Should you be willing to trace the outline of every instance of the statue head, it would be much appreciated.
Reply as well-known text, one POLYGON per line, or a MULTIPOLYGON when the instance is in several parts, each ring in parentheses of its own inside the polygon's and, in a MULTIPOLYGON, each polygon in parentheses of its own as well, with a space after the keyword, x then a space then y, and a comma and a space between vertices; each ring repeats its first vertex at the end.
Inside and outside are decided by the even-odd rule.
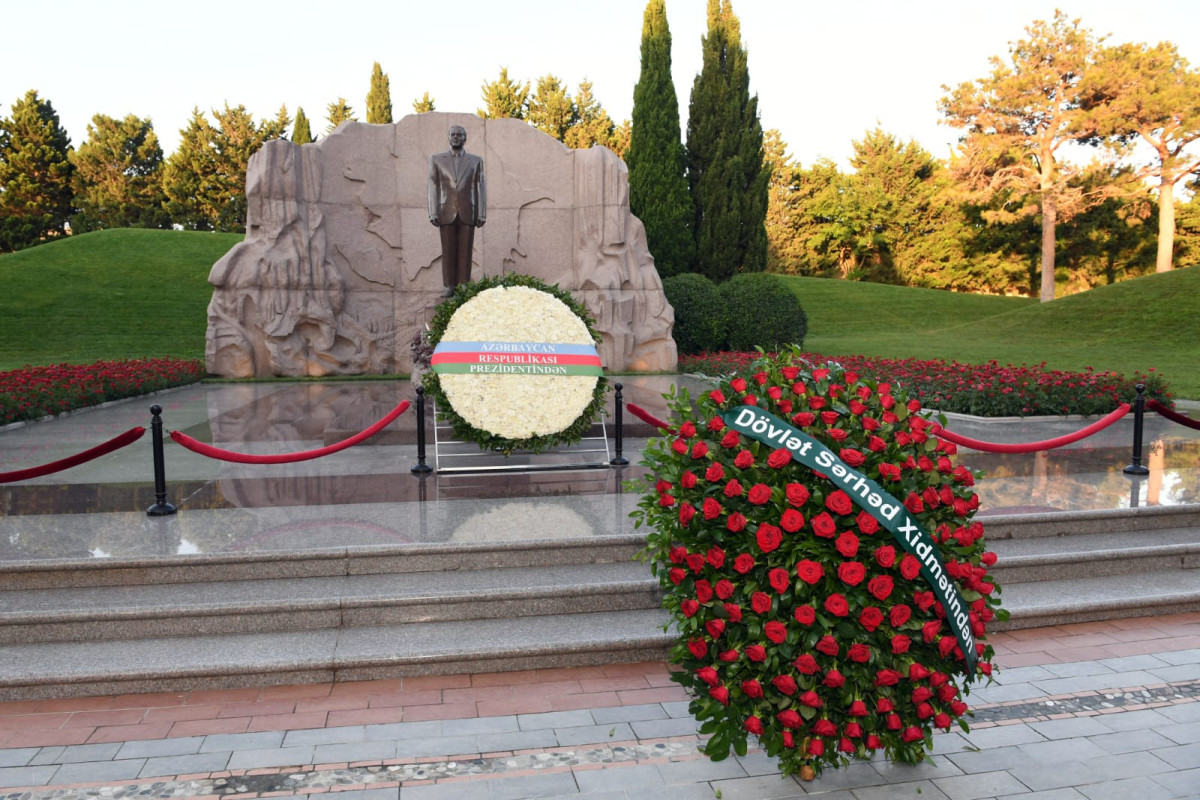
POLYGON ((460 149, 464 146, 467 139, 467 135, 465 129, 461 126, 456 125, 449 128, 448 137, 451 148, 456 150, 460 149))

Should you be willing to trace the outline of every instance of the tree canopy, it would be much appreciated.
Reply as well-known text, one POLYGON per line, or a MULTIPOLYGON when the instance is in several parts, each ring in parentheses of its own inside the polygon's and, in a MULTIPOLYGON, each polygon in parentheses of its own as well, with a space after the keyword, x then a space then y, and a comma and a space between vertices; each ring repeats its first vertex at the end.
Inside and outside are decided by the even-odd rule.
POLYGON ((306 144, 314 142, 315 138, 311 131, 311 126, 309 120, 302 107, 298 107, 295 119, 293 125, 291 140, 297 144, 306 144))
POLYGON ((328 124, 326 129, 326 133, 331 133, 342 123, 348 121, 357 121, 357 117, 343 96, 327 105, 327 118, 328 124))
POLYGON ((170 220, 165 208, 166 196, 163 190, 163 153, 151 121, 131 114, 120 120, 97 113, 88 126, 88 138, 70 156, 75 169, 72 182, 76 212, 70 223, 74 233, 98 229, 125 227, 163 228, 169 226, 170 220))
POLYGON ((383 72, 379 63, 374 62, 367 99, 367 123, 374 124, 391 124, 393 120, 389 76, 383 72))
POLYGON ((527 82, 523 85, 509 78, 507 68, 502 66, 498 79, 494 81, 485 81, 481 88, 481 95, 485 105, 477 111, 478 116, 487 119, 506 118, 525 119, 528 111, 530 84, 527 82))
POLYGON ((51 103, 40 98, 35 90, 30 90, 13 104, 10 115, 0 119, 0 252, 19 250, 65 233, 72 208, 72 169, 70 139, 51 103))

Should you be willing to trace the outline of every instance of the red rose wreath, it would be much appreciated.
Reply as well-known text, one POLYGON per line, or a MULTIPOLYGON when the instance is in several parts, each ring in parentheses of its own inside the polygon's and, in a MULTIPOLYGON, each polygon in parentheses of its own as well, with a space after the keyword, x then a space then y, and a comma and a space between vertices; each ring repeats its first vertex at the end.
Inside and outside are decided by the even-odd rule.
POLYGON ((982 524, 971 520, 978 505, 972 470, 954 463, 955 446, 931 436, 932 420, 897 386, 865 379, 832 363, 815 369, 788 351, 760 361, 694 402, 686 392, 668 397, 677 430, 650 442, 644 454, 652 476, 635 516, 650 526, 647 554, 663 585, 679 638, 671 653, 676 679, 694 694, 691 709, 710 738, 703 749, 714 760, 746 752, 748 734, 756 734, 766 754, 778 758, 783 771, 811 778, 826 766, 839 766, 882 750, 893 762, 916 763, 924 758, 935 728, 963 727, 970 682, 992 674, 985 624, 1008 616, 999 606, 1000 589, 985 573, 996 557, 984 551, 982 524), (801 460, 819 453, 816 469, 801 460))

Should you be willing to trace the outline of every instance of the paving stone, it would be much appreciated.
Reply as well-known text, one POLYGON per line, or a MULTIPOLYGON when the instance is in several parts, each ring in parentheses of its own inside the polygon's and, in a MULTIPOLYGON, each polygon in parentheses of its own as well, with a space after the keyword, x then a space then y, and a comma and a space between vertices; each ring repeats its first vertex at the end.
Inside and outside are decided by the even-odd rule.
POLYGON ((689 709, 690 701, 672 701, 666 702, 660 704, 669 717, 676 718, 693 717, 689 709))
POLYGON ((129 779, 138 777, 145 764, 146 759, 130 759, 126 760, 97 762, 81 762, 62 765, 54 775, 55 784, 64 784, 86 782, 94 782, 129 779))
POLYGON ((1140 709, 1118 713, 1104 714, 1093 717, 1106 727, 1116 731, 1126 731, 1140 729, 1150 729, 1157 728, 1170 723, 1170 719, 1160 713, 1160 709, 1140 709))
MULTIPOLYGON (((672 800, 713 800, 715 793, 708 783, 700 783, 698 784, 681 784, 669 785, 664 788, 660 796, 672 800)), ((631 800, 643 800, 643 796, 634 791, 626 792, 626 799, 631 800)), ((830 800, 828 797, 821 800, 830 800)))
POLYGON ((1105 751, 1085 738, 1071 738, 1018 745, 1019 749, 1036 762, 1056 762, 1079 761, 1106 756, 1105 751))
POLYGON ((907 783, 944 777, 960 776, 964 773, 947 756, 936 756, 914 765, 890 763, 886 761, 876 762, 871 764, 887 783, 907 783))
POLYGON ((736 760, 730 759, 718 762, 714 762, 707 758, 702 758, 697 760, 680 761, 657 765, 665 783, 669 784, 702 781, 710 781, 731 778, 748 777, 744 769, 736 760))
POLYGON ((1200 744, 1190 744, 1175 747, 1158 749, 1151 751, 1155 756, 1165 761, 1180 770, 1189 770, 1200 766, 1200 744))
POLYGON ((993 685, 972 690, 969 701, 974 705, 979 705, 1035 699, 1044 697, 1050 694, 1032 683, 1020 683, 1012 685, 993 685))
POLYGON ((945 755, 964 773, 971 774, 1010 769, 1017 766, 1028 765, 1031 760, 1029 755, 1021 750, 1017 745, 970 751, 945 755))
POLYGON ((1171 791, 1147 777, 1133 777, 1128 779, 1114 780, 1077 787, 1080 792, 1091 800, 1127 800, 1132 797, 1142 800, 1169 800, 1175 795, 1171 791))
POLYGON ((597 725, 585 727, 558 728, 553 730, 558 742, 562 746, 628 741, 635 738, 633 732, 628 723, 617 723, 608 725, 597 725))
POLYGON ((663 720, 652 720, 636 721, 629 723, 631 727, 639 739, 670 737, 674 736, 693 735, 697 733, 700 723, 690 716, 684 719, 674 718, 663 720))
POLYGON ((1023 784, 1006 771, 996 770, 988 772, 981 772, 973 774, 933 779, 934 784, 952 800, 980 800, 1006 794, 1016 794, 1027 790, 1023 784))
POLYGON ((34 756, 38 755, 40 750, 44 750, 49 748, 26 748, 6 749, 0 750, 0 768, 11 767, 18 767, 27 765, 34 756))
POLYGON ((1010 774, 1029 788, 1035 790, 1062 788, 1080 786, 1094 781, 1096 776, 1090 768, 1079 761, 1061 760, 1053 760, 1049 763, 1035 763, 1009 768, 1010 774))
POLYGON ((965 737, 971 745, 984 750, 999 747, 1045 741, 1045 737, 1025 723, 1018 725, 1006 725, 974 729, 965 737))
MULTIPOLYGON (((1106 667, 1098 661, 1093 660, 1089 661, 1074 661, 1046 664, 1043 668, 1057 678, 1074 677, 1083 677, 1106 674, 1111 674, 1115 671, 1106 667)), ((1006 673, 1002 669, 1001 678, 1006 673)))
POLYGON ((481 753, 477 736, 462 736, 460 737, 445 737, 415 740, 409 739, 397 741, 397 758, 407 758, 441 756, 456 756, 481 753))
POLYGON ((857 762, 838 770, 828 769, 824 771, 812 781, 802 783, 805 790, 811 794, 821 792, 821 793, 839 790, 857 790, 868 787, 884 785, 886 781, 874 768, 871 763, 857 762))
POLYGON ((610 724, 620 722, 627 722, 660 719, 665 719, 668 715, 662 704, 644 704, 629 706, 620 706, 592 709, 591 714, 597 725, 610 724))
POLYGON ((518 727, 522 730, 532 730, 558 728, 577 726, 589 726, 596 723, 588 710, 551 712, 517 715, 518 727))
POLYGON ((1053 740, 1102 735, 1110 730, 1093 717, 1073 717, 1071 718, 1029 723, 1029 727, 1046 738, 1053 740))
POLYGON ((1083 691, 1099 691, 1158 683, 1163 682, 1147 671, 1134 671, 1123 673, 1111 673, 1087 676, 1064 678, 1040 682, 1036 684, 1047 696, 1076 693, 1083 691))
POLYGON ((477 744, 477 752, 482 753, 511 750, 519 750, 543 747, 552 747, 560 743, 553 730, 546 729, 538 730, 480 734, 475 737, 477 744))
POLYGON ((997 800, 1086 800, 1085 796, 1072 787, 1041 791, 1029 792, 1013 795, 1007 795, 997 798, 997 800))
POLYGON ((181 755, 188 755, 198 753, 205 737, 197 736, 155 740, 142 740, 126 742, 121 745, 116 757, 120 759, 137 758, 162 757, 181 755))
POLYGON ((853 795, 859 800, 913 800, 917 798, 921 800, 949 800, 945 794, 930 781, 922 780, 917 781, 872 787, 855 790, 853 795))
POLYGON ((1200 679, 1200 664, 1188 664, 1158 668, 1148 671, 1162 682, 1171 683, 1200 679))
POLYGON ((240 750, 233 752, 228 765, 228 769, 250 769, 268 767, 278 767, 310 764, 314 763, 314 746, 300 746, 298 747, 282 747, 259 749, 240 750))
POLYGON ((1200 663, 1200 648, 1196 648, 1187 650, 1171 651, 1158 654, 1159 659, 1171 664, 1200 663))
MULTIPOLYGON (((1140 776, 1147 776, 1173 770, 1171 765, 1148 752, 1143 751, 1112 755, 1084 762, 1097 775, 1110 780, 1117 780, 1140 776)), ((1086 789, 1080 788, 1082 792, 1087 793, 1086 789)))
POLYGON ((30 761, 28 765, 55 764, 60 764, 111 760, 115 758, 121 746, 120 742, 114 743, 90 744, 48 748, 42 748, 42 752, 30 761))
MULTIPOLYGON (((1185 744, 1189 742, 1169 737, 1159 731, 1147 729, 1138 730, 1088 737, 1090 741, 1110 753, 1118 754, 1149 750, 1172 746, 1176 744, 1185 744)), ((1200 737, 1200 731, 1196 732, 1200 737)))
POLYGON ((220 771, 226 769, 232 755, 231 753, 204 753, 150 758, 146 759, 145 765, 137 777, 141 778, 158 777, 167 777, 177 775, 220 771))
POLYGON ((1173 797, 1179 798, 1194 797, 1200 784, 1200 768, 1196 768, 1151 776, 1151 779, 1171 792, 1173 797))
POLYGON ((399 788, 379 788, 375 789, 368 789, 344 791, 336 794, 337 800, 397 800, 399 793, 399 788))
MULTIPOLYGON (((1000 669, 997 681, 998 685, 1011 685, 1040 680, 1055 679, 1063 675, 1051 671, 1047 666, 1031 666, 1000 669)), ((973 698, 976 690, 972 690, 973 698)))
MULTIPOLYGON (((541 800, 629 800, 628 795, 624 791, 618 790, 612 791, 584 792, 550 796, 539 799, 541 800)), ((705 800, 711 800, 711 798, 705 798, 705 800)))
POLYGON ((1159 713, 1171 720, 1178 723, 1189 722, 1200 722, 1200 702, 1193 702, 1177 705, 1167 706, 1157 709, 1159 713))
POLYGON ((353 742, 334 744, 314 745, 314 763, 332 763, 392 759, 397 758, 398 747, 396 742, 378 741, 371 742, 353 742))
POLYGON ((16 767, 0 768, 0 787, 43 786, 48 784, 55 773, 60 768, 56 765, 30 767, 24 766, 16 767))
POLYGON ((366 738, 364 726, 342 726, 333 728, 317 729, 304 729, 287 731, 282 742, 282 746, 292 746, 342 744, 357 742, 364 742, 366 738))
POLYGON ((934 732, 932 739, 933 746, 931 753, 935 755, 952 752, 961 752, 969 743, 959 731, 941 732, 934 732))
POLYGON ((753 776, 773 775, 779 773, 778 759, 769 756, 761 750, 748 752, 746 756, 733 756, 742 766, 748 775, 753 776))
POLYGON ((475 734, 495 734, 509 732, 514 732, 520 730, 516 715, 506 715, 493 717, 480 717, 456 720, 449 720, 443 721, 443 735, 459 736, 475 734))
POLYGON ((717 796, 724 800, 774 800, 778 798, 805 798, 806 793, 793 777, 777 775, 772 776, 760 776, 713 781, 711 785, 713 790, 710 796, 717 796))
POLYGON ((481 780, 455 780, 446 782, 416 786, 400 786, 399 800, 491 800, 491 795, 487 781, 481 780))
MULTIPOLYGON (((593 792, 635 790, 648 790, 655 787, 662 787, 666 782, 655 765, 640 765, 618 766, 576 771, 574 777, 581 793, 593 792)), ((654 795, 666 797, 655 788, 654 795)))
POLYGON ((1095 663, 1118 673, 1141 670, 1150 671, 1171 665, 1156 654, 1144 654, 1139 655, 1103 659, 1099 659, 1095 663))
POLYGON ((394 739, 398 740, 430 738, 440 738, 444 736, 442 721, 438 720, 414 722, 375 724, 364 726, 364 740, 373 741, 394 739))
POLYGON ((1200 742, 1200 722, 1190 722, 1186 723, 1175 723, 1161 726, 1155 730, 1175 744, 1191 744, 1200 742))
POLYGON ((488 781, 492 800, 523 800, 577 791, 576 780, 571 772, 551 774, 500 778, 488 781))
POLYGON ((267 731, 265 732, 226 734, 214 734, 206 736, 198 752, 235 751, 264 749, 278 747, 282 744, 285 735, 284 731, 267 731))

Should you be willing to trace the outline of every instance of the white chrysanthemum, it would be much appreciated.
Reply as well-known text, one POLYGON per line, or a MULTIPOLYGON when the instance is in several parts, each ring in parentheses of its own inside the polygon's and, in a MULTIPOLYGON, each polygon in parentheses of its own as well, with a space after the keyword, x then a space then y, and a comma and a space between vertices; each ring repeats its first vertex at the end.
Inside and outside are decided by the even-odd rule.
MULTIPOLYGON (((518 440, 561 432, 575 422, 591 402, 598 377, 503 374, 444 374, 439 376, 441 388, 456 413, 472 426, 504 438, 518 440)), ((468 300, 453 313, 440 342, 538 342, 554 344, 594 344, 585 323, 561 300, 543 291, 521 286, 488 288, 468 300)))

